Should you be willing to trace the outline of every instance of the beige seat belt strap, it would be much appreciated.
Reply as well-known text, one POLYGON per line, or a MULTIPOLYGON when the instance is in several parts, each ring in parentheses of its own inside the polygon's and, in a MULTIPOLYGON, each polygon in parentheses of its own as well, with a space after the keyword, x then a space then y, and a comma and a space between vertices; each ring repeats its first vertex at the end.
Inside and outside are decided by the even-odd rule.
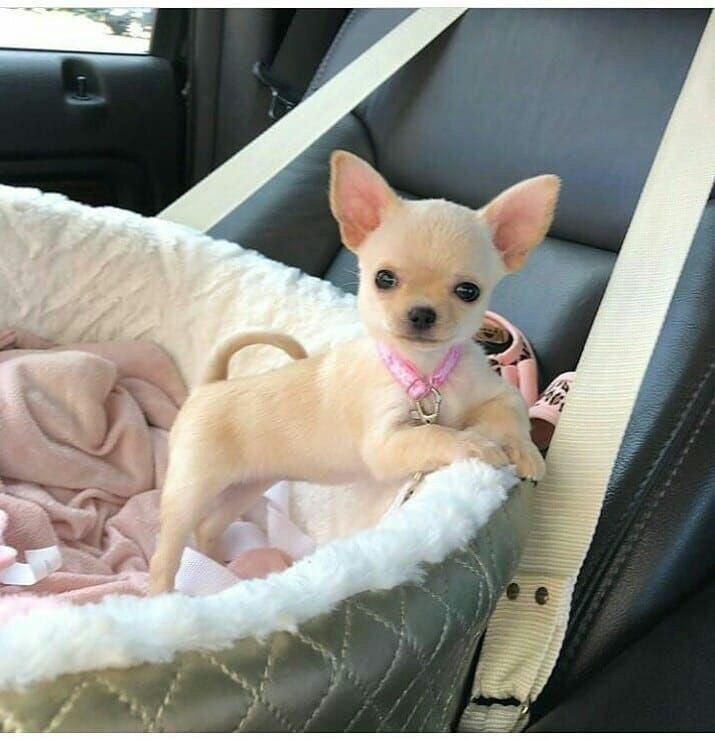
POLYGON ((201 231, 207 231, 247 199, 348 113, 464 13, 466 8, 444 8, 435 7, 416 10, 397 26, 260 136, 254 140, 161 212, 158 217, 189 226, 201 231))
POLYGON ((529 705, 538 697, 554 668, 565 634, 575 582, 594 534, 610 476, 632 409, 715 177, 715 15, 711 14, 653 163, 579 363, 573 388, 554 436, 548 457, 546 478, 537 487, 531 533, 510 596, 502 596, 489 623, 473 686, 473 698, 460 720, 459 731, 518 731, 527 724, 529 705), (614 363, 614 336, 624 351, 614 363))

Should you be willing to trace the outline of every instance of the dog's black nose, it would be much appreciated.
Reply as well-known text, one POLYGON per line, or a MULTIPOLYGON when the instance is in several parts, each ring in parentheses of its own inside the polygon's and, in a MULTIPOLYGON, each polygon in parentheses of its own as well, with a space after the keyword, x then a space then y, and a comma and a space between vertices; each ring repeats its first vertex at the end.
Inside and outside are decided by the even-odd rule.
POLYGON ((435 322, 437 318, 437 315, 434 309, 428 306, 421 306, 417 307, 414 307, 409 310, 407 316, 413 328, 420 330, 429 329, 435 322))

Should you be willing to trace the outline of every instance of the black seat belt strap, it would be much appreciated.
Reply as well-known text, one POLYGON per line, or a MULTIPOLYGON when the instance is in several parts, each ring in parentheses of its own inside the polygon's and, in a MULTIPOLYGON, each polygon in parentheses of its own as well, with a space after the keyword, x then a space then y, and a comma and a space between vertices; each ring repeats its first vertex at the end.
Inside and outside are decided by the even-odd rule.
POLYGON ((271 101, 268 114, 273 121, 278 119, 292 108, 302 99, 314 74, 348 13, 348 9, 300 9, 295 11, 277 53, 269 66, 260 60, 254 64, 253 71, 258 80, 271 90, 271 101))

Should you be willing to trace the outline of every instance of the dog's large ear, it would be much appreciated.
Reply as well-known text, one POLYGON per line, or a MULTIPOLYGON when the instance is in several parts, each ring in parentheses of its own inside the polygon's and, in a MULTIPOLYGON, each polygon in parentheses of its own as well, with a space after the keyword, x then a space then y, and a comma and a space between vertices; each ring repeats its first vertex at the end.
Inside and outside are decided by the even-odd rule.
POLYGON ((386 211, 391 207, 399 203, 399 199, 379 173, 363 160, 349 152, 338 150, 333 152, 331 158, 330 203, 332 213, 338 222, 343 243, 351 250, 356 250, 368 235, 378 227, 386 211))
POLYGON ((522 267, 532 249, 544 239, 552 222, 560 187, 560 179, 554 175, 542 175, 518 183, 500 194, 477 213, 485 219, 491 233, 493 243, 501 257, 506 270, 510 272, 518 270, 522 267))

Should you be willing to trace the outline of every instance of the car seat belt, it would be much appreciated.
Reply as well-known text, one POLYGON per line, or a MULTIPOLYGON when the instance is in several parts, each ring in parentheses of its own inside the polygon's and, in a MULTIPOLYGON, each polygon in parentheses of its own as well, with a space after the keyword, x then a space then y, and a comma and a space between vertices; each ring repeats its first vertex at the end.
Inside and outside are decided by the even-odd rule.
POLYGON ((539 696, 556 663, 567 627, 574 585, 594 534, 610 475, 645 373, 715 177, 715 14, 711 14, 655 157, 580 360, 575 380, 548 453, 546 475, 536 488, 531 532, 513 586, 500 600, 490 620, 475 675, 472 697, 457 727, 462 732, 522 730, 528 722, 530 704, 539 696), (626 351, 614 362, 613 336, 626 351))
POLYGON ((162 211, 158 216, 206 232, 247 199, 348 113, 464 13, 466 8, 444 8, 435 7, 416 10, 346 67, 267 130, 162 211))
POLYGON ((254 63, 253 72, 260 82, 271 90, 271 100, 267 114, 272 121, 278 120, 301 101, 321 61, 327 52, 346 17, 349 11, 343 8, 302 8, 295 11, 281 43, 270 65, 260 61, 254 63))

